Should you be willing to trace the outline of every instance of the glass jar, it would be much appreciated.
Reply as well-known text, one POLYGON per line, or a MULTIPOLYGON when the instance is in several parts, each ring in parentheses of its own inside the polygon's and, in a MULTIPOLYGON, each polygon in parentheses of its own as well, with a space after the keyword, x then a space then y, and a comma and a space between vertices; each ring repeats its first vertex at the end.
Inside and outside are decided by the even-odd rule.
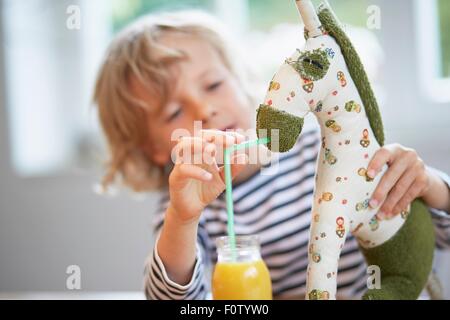
POLYGON ((221 237, 216 239, 218 258, 217 264, 214 269, 212 280, 212 289, 213 299, 218 300, 272 300, 272 292, 270 275, 267 266, 261 258, 259 240, 258 236, 253 235, 247 236, 236 236, 235 241, 235 249, 232 248, 229 237, 221 237))

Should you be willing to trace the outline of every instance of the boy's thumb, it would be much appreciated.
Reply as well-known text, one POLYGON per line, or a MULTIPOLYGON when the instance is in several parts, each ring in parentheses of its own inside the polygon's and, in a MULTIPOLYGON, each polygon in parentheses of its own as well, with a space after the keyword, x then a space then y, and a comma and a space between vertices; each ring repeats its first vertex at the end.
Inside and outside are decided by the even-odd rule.
POLYGON ((248 165, 249 159, 247 155, 248 154, 242 153, 244 154, 239 154, 232 157, 231 160, 231 174, 233 179, 242 172, 243 169, 248 165))
MULTIPOLYGON (((230 161, 231 165, 231 173, 232 179, 233 179, 242 172, 242 171, 247 165, 249 161, 248 156, 245 154, 239 154, 231 157, 230 161)), ((223 166, 220 173, 223 180, 225 183, 225 167, 223 166)))

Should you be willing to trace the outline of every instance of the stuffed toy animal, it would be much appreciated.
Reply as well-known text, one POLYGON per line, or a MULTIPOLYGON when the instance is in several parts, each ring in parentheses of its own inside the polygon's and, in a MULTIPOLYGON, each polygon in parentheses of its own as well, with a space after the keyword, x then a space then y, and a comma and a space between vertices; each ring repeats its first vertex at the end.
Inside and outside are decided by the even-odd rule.
POLYGON ((384 142, 383 126, 375 97, 360 59, 349 39, 338 22, 327 2, 323 3, 316 12, 310 0, 295 0, 305 25, 306 44, 302 50, 296 50, 281 66, 271 81, 264 104, 260 105, 257 114, 257 132, 259 137, 276 133, 279 138, 271 140, 267 147, 273 151, 286 152, 292 148, 301 132, 305 116, 311 112, 316 116, 321 129, 322 143, 319 157, 317 162, 310 232, 306 299, 336 299, 336 280, 339 256, 349 231, 356 237, 368 265, 378 266, 381 273, 381 288, 368 289, 362 299, 417 299, 425 285, 431 270, 435 243, 434 232, 430 214, 423 202, 417 199, 400 214, 389 220, 382 220, 376 215, 381 205, 376 208, 369 207, 369 201, 386 168, 374 180, 365 173, 370 160, 384 142))

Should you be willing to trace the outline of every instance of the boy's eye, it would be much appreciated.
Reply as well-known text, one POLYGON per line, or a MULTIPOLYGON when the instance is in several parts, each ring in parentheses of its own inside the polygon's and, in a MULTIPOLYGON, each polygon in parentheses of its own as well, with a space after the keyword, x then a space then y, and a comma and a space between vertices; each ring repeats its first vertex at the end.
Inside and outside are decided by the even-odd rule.
POLYGON ((217 81, 212 84, 208 86, 207 86, 206 90, 209 91, 213 91, 217 89, 222 85, 223 81, 217 81))
POLYGON ((179 109, 178 109, 169 116, 166 120, 168 122, 173 121, 175 119, 181 114, 182 110, 180 107, 179 109))

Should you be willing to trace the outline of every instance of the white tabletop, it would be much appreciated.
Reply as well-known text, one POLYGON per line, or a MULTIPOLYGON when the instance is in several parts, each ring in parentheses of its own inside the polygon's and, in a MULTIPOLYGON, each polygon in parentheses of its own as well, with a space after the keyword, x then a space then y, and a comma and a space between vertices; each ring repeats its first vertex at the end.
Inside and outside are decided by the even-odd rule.
POLYGON ((145 300, 145 296, 143 292, 95 292, 73 291, 66 291, 62 292, 0 292, 0 300, 145 300))

